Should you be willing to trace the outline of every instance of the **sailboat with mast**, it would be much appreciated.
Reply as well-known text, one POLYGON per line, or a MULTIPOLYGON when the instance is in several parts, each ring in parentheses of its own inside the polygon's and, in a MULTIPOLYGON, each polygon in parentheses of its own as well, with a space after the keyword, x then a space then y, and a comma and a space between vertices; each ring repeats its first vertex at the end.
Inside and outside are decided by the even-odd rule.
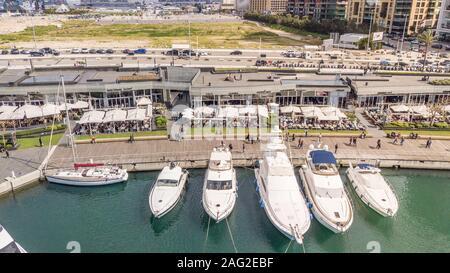
POLYGON ((77 163, 75 145, 73 138, 69 115, 66 98, 66 95, 63 76, 61 76, 61 84, 63 92, 65 109, 71 145, 74 165, 72 169, 64 169, 56 171, 55 173, 46 175, 47 180, 52 183, 74 186, 95 186, 108 185, 127 181, 128 177, 127 170, 114 166, 106 166, 101 163, 77 163))

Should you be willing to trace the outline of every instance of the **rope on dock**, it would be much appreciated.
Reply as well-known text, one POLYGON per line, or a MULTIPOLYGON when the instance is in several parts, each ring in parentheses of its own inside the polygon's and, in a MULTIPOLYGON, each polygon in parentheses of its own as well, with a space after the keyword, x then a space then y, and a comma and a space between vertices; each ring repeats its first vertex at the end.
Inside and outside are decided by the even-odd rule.
POLYGON ((303 253, 307 254, 306 253, 306 251, 304 246, 304 242, 300 245, 302 245, 303 253))
POLYGON ((226 220, 225 218, 226 222, 230 236, 235 252, 236 253, 238 253, 238 251, 236 247, 232 233, 228 222, 228 221, 227 217, 226 220))
POLYGON ((293 240, 290 240, 290 241, 287 247, 284 252, 284 253, 288 253, 287 252, 293 240))

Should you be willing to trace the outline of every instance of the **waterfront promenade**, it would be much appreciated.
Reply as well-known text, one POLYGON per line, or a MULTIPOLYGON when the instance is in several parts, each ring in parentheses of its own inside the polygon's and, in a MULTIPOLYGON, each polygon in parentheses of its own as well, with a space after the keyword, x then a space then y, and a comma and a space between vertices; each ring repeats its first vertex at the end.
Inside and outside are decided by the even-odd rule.
MULTIPOLYGON (((132 143, 122 142, 87 144, 77 144, 77 152, 78 162, 89 162, 92 158, 93 162, 100 162, 110 164, 123 164, 130 170, 159 170, 165 162, 178 161, 186 168, 205 167, 211 151, 216 146, 220 145, 221 140, 184 140, 179 142, 166 140, 152 140, 150 141, 139 141, 132 143)), ((377 138, 357 139, 357 146, 349 145, 349 138, 331 137, 322 137, 322 143, 329 146, 330 150, 334 152, 336 143, 338 147, 336 156, 340 164, 346 165, 349 160, 356 161, 362 159, 369 161, 379 160, 382 167, 393 167, 397 166, 415 168, 447 169, 450 164, 450 141, 444 140, 433 140, 431 148, 425 148, 426 140, 422 139, 411 140, 407 138, 403 145, 392 143, 393 139, 381 138, 381 149, 376 149, 377 138)), ((251 144, 238 140, 224 140, 225 145, 232 144, 233 158, 236 166, 252 166, 255 160, 262 157, 262 149, 260 144, 251 144), (246 147, 243 152, 243 143, 246 147)), ((73 162, 71 149, 61 145, 55 151, 48 165, 48 169, 53 169, 72 166, 73 162)), ((291 156, 295 165, 302 164, 309 145, 318 142, 318 137, 303 137, 303 148, 297 148, 299 137, 294 140, 289 142, 291 156)))

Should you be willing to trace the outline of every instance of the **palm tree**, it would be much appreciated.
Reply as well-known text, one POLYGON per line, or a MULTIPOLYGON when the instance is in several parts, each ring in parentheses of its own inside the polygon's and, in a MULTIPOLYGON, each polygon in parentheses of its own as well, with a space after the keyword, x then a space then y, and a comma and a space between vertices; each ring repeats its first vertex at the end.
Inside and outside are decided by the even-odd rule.
POLYGON ((429 29, 425 31, 418 35, 418 37, 417 37, 419 41, 420 42, 425 44, 425 50, 423 62, 423 66, 422 70, 425 70, 426 61, 427 57, 428 50, 430 45, 431 45, 435 38, 434 39, 434 35, 431 29, 429 29))

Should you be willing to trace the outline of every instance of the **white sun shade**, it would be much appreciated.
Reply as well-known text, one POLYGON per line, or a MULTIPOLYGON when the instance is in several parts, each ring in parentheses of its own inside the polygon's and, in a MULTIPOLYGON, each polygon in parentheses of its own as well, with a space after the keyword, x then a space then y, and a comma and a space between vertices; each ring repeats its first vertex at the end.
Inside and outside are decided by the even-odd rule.
POLYGON ((290 105, 289 106, 285 106, 280 108, 280 112, 283 113, 300 113, 301 111, 301 109, 299 107, 290 105))
POLYGON ((78 101, 72 105, 72 109, 84 109, 89 108, 89 103, 85 101, 78 101))
POLYGON ((246 106, 241 108, 239 108, 239 114, 242 115, 247 115, 245 114, 252 115, 256 115, 256 111, 257 111, 255 106, 251 105, 246 106))
POLYGON ((410 108, 407 106, 402 104, 400 105, 396 105, 390 106, 390 109, 394 112, 408 112, 410 108))
POLYGON ((50 116, 60 114, 60 107, 54 104, 46 104, 41 107, 42 108, 42 112, 43 116, 50 116))
POLYGON ((34 118, 38 118, 43 116, 43 113, 41 107, 33 105, 24 105, 12 112, 9 119, 14 120, 29 119, 34 118))
POLYGON ((127 116, 127 111, 119 109, 115 109, 107 112, 106 113, 103 119, 104 124, 105 123, 112 122, 116 122, 125 121, 127 116))
POLYGON ((131 109, 127 111, 127 116, 126 120, 131 121, 145 121, 143 120, 150 118, 146 116, 147 109, 135 108, 137 109, 131 109))
POLYGON ((140 97, 142 98, 139 98, 137 102, 137 106, 143 106, 152 104, 152 102, 149 98, 145 97, 140 97))
POLYGON ((3 105, 1 106, 0 107, 0 113, 11 113, 18 108, 16 107, 18 106, 3 105))
POLYGON ((103 120, 104 115, 105 117, 105 112, 103 111, 97 111, 93 110, 95 111, 90 111, 83 114, 83 115, 78 123, 81 124, 86 124, 101 123, 103 120))

